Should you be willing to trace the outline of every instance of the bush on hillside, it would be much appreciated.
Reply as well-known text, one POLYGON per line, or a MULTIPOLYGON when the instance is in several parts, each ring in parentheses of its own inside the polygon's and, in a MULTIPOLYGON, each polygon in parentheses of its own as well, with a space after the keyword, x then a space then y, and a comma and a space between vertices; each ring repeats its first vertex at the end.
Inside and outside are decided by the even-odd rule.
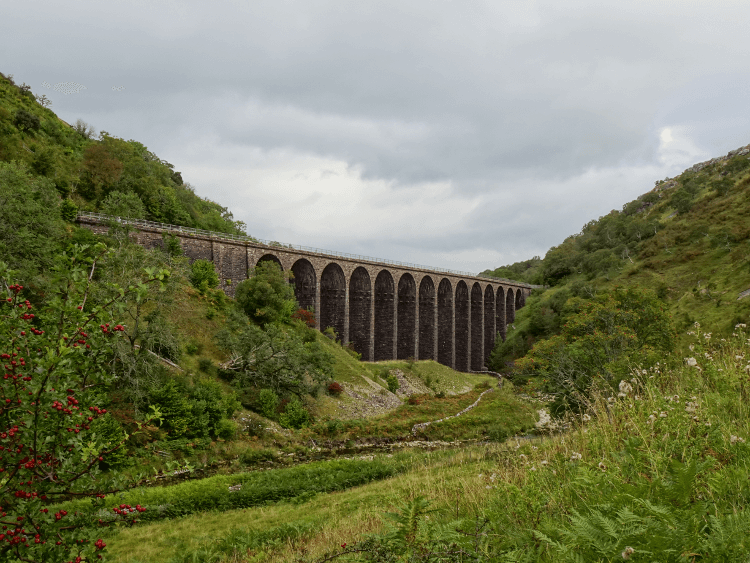
POLYGON ((101 204, 101 211, 109 216, 137 219, 146 219, 146 210, 142 201, 138 195, 132 192, 124 193, 116 190, 109 193, 101 204))
POLYGON ((213 262, 206 260, 199 259, 194 261, 191 267, 189 279, 191 283, 201 294, 205 294, 208 289, 213 289, 217 287, 219 283, 219 279, 214 266, 213 262))
POLYGON ((235 295, 236 301, 249 317, 262 326, 277 322, 288 323, 292 318, 293 313, 298 309, 294 294, 294 288, 289 284, 290 273, 282 271, 281 267, 275 262, 270 260, 259 263, 255 268, 252 276, 238 284, 235 295))
POLYGON ((515 369, 522 377, 538 376, 545 382, 545 389, 556 396, 553 410, 558 413, 568 408, 579 411, 586 408, 590 390, 595 379, 613 388, 626 377, 632 366, 642 364, 647 367, 656 360, 655 351, 660 355, 672 351, 675 336, 670 317, 664 310, 664 304, 653 294, 634 289, 617 289, 611 294, 603 295, 593 301, 579 303, 580 310, 568 318, 560 333, 536 344, 525 357, 516 362, 515 369))
POLYGON ((18 130, 23 132, 30 131, 37 131, 40 127, 40 120, 38 116, 24 110, 18 110, 14 117, 14 124, 18 130))

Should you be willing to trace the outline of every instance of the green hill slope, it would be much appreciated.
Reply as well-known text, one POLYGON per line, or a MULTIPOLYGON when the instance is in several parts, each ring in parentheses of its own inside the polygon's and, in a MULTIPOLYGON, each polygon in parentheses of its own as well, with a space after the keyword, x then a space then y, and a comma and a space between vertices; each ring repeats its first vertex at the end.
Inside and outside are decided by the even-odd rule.
POLYGON ((618 286, 635 287, 654 291, 664 302, 681 334, 696 322, 722 336, 730 334, 735 325, 750 319, 750 298, 746 297, 750 282, 750 145, 704 163, 698 163, 677 177, 658 182, 652 190, 607 215, 586 224, 581 231, 549 250, 544 258, 503 267, 484 274, 504 276, 513 271, 524 281, 548 285, 550 289, 532 296, 516 318, 515 329, 508 332, 508 340, 496 348, 496 368, 501 368, 505 362, 524 354, 534 342, 558 332, 567 317, 566 304, 571 297, 589 298, 618 286))

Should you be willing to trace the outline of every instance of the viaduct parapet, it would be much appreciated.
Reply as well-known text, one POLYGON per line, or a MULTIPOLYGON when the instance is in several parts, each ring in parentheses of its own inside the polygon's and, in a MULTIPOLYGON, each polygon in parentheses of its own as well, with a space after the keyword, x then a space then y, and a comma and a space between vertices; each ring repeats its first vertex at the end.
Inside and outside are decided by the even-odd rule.
POLYGON ((184 254, 192 261, 202 259, 213 262, 225 292, 233 297, 237 286, 259 262, 271 260, 292 273, 296 298, 302 308, 314 308, 317 327, 321 329, 332 327, 345 344, 349 344, 367 361, 402 359, 431 359, 460 371, 483 371, 497 337, 505 339, 507 328, 515 320, 515 311, 521 308, 534 286, 517 282, 370 258, 257 240, 249 237, 217 233, 146 221, 114 218, 92 213, 80 213, 77 220, 80 225, 100 234, 107 234, 112 221, 127 224, 134 229, 130 236, 144 248, 163 248, 165 235, 177 236, 184 254))

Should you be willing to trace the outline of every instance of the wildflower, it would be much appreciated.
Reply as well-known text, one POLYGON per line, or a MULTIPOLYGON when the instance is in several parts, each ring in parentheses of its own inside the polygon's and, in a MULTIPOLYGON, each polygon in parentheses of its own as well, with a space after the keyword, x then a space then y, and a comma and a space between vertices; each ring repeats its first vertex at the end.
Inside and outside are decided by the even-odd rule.
POLYGON ((747 328, 747 325, 744 323, 737 323, 739 324, 735 325, 735 328, 747 328))
POLYGON ((621 554, 621 555, 624 560, 628 560, 632 557, 631 556, 635 551, 635 549, 629 546, 627 546, 621 554))
POLYGON ((539 463, 543 466, 544 466, 548 465, 548 461, 547 460, 543 460, 539 463))
POLYGON ((690 344, 689 347, 690 351, 694 351, 694 345, 690 344))
POLYGON ((711 339, 711 334, 713 333, 705 333, 704 336, 705 340, 707 340, 707 341, 711 339))
POLYGON ((687 365, 691 367, 696 367, 697 365, 697 360, 693 357, 689 357, 691 358, 686 358, 687 365))
POLYGON ((705 426, 707 427, 711 427, 711 422, 707 422, 709 421, 705 422, 705 426))
POLYGON ((525 454, 522 453, 518 456, 525 462, 526 462, 528 458, 527 457, 525 454))
POLYGON ((533 465, 530 469, 530 471, 536 471, 536 467, 534 466, 533 465))
POLYGON ((736 355, 736 359, 739 360, 740 360, 744 359, 744 355, 736 355))
POLYGON ((598 467, 602 472, 606 472, 607 470, 607 466, 602 462, 601 461, 598 465, 598 467))
POLYGON ((582 459, 582 455, 580 453, 574 452, 573 452, 571 456, 570 461, 575 461, 580 460, 582 459))
POLYGON ((632 387, 627 381, 623 380, 620 381, 619 386, 620 395, 626 395, 632 392, 632 387))
POLYGON ((738 443, 745 443, 745 440, 742 438, 735 435, 731 435, 730 439, 730 443, 733 444, 740 442, 738 443))
POLYGON ((584 422, 588 422, 591 420, 591 416, 587 414, 583 414, 582 417, 582 421, 584 422))
POLYGON ((659 418, 667 418, 667 413, 665 411, 661 411, 659 415, 659 418))
POLYGON ((685 411, 691 414, 696 412, 696 409, 697 405, 691 401, 690 401, 686 403, 685 411))

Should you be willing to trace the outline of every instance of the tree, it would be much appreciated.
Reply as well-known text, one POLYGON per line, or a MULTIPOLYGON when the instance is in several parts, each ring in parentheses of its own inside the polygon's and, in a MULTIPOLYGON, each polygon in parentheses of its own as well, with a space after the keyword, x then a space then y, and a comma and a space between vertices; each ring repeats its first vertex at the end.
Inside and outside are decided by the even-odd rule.
POLYGON ((657 350, 659 357, 673 349, 675 336, 670 317, 664 309, 663 304, 654 294, 635 289, 617 289, 611 294, 603 295, 592 301, 579 303, 580 309, 566 320, 561 333, 535 344, 525 357, 516 362, 517 373, 523 377, 539 376, 546 382, 546 389, 557 396, 552 410, 569 408, 580 410, 585 407, 589 392, 595 379, 613 388, 623 379, 628 379, 632 367, 640 364, 645 367, 654 359, 657 350))
POLYGON ((0 162, 0 257, 7 262, 11 268, 23 272, 22 282, 28 283, 39 273, 50 268, 55 254, 59 251, 59 242, 64 234, 64 224, 60 218, 59 197, 51 181, 45 178, 34 178, 23 165, 13 162, 0 162))
MULTIPOLYGON (((136 286, 118 292, 118 297, 98 307, 87 303, 91 281, 97 265, 97 258, 88 258, 81 248, 75 248, 71 255, 63 254, 53 268, 48 290, 47 309, 38 313, 23 295, 24 287, 13 281, 14 274, 5 263, 0 262, 0 353, 6 374, 0 381, 0 443, 3 455, 0 461, 0 524, 0 561, 86 561, 105 548, 104 542, 96 537, 95 524, 62 510, 51 512, 50 507, 69 497, 92 497, 100 506, 105 493, 121 488, 123 480, 101 474, 98 464, 123 447, 123 443, 107 442, 93 428, 108 413, 101 405, 103 389, 111 382, 109 364, 111 340, 117 339, 123 327, 111 320, 112 311, 120 296, 140 289, 136 286)), ((129 510, 116 509, 104 523, 123 518, 136 521, 129 510)), ((160 282, 165 274, 161 272, 144 283, 160 282)))
POLYGON ((226 370, 234 372, 235 385, 241 389, 246 387, 267 388, 281 395, 288 394, 300 394, 312 392, 317 385, 329 382, 332 377, 333 358, 317 340, 305 339, 299 332, 313 330, 301 325, 287 326, 276 324, 268 324, 264 330, 255 324, 248 323, 246 317, 236 312, 229 315, 227 326, 218 336, 219 343, 231 356, 226 370))
POLYGON ((256 266, 252 277, 238 284, 235 295, 236 301, 249 317, 262 326, 277 322, 288 323, 298 307, 294 295, 294 290, 289 281, 291 274, 282 271, 281 267, 275 262, 270 260, 262 262, 256 266))
POLYGON ((119 180, 123 170, 123 165, 117 158, 113 157, 104 145, 100 144, 95 144, 88 147, 84 152, 83 165, 91 185, 94 189, 94 196, 98 198, 103 186, 110 186, 119 180))
POLYGON ((145 219, 146 215, 146 210, 142 201, 138 195, 134 193, 125 193, 118 191, 111 191, 104 200, 101 207, 102 212, 108 215, 119 217, 138 219, 145 219))

